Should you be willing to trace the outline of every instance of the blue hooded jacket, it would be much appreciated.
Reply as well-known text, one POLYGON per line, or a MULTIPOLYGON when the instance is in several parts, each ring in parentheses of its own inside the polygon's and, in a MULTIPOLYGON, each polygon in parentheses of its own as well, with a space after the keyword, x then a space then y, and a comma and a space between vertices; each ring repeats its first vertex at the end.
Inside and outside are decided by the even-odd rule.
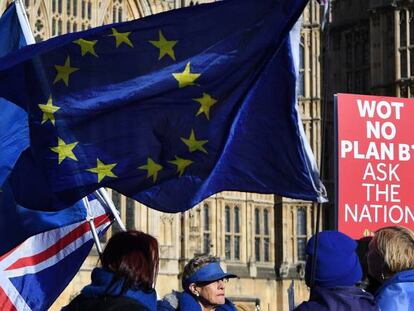
POLYGON ((348 310, 357 311, 379 311, 375 304, 374 297, 370 294, 355 286, 344 286, 342 287, 334 287, 330 288, 316 287, 312 290, 309 301, 304 302, 297 307, 294 311, 350 311, 348 310))
MULTIPOLYGON (((190 294, 185 292, 173 292, 173 296, 174 294, 178 300, 178 307, 176 308, 169 303, 166 299, 158 301, 157 306, 157 311, 201 311, 201 307, 194 297, 190 294)), ((220 306, 216 308, 216 311, 235 311, 237 310, 233 303, 226 299, 225 304, 220 306)))
MULTIPOLYGON (((120 296, 134 300, 147 310, 152 311, 157 311, 157 299, 155 290, 147 291, 131 289, 128 289, 124 292, 122 292, 124 281, 120 280, 114 283, 112 282, 114 274, 113 273, 102 268, 95 268, 92 272, 91 278, 93 282, 82 289, 80 296, 84 298, 91 298, 96 300, 103 299, 105 295, 113 297, 120 296)), ((72 303, 62 309, 62 311, 69 310, 72 303)), ((85 300, 75 302, 77 303, 81 303, 85 300)))
POLYGON ((398 272, 391 278, 386 281, 378 290, 375 296, 378 305, 381 311, 392 311, 396 310, 401 311, 410 311, 414 310, 414 269, 398 272))

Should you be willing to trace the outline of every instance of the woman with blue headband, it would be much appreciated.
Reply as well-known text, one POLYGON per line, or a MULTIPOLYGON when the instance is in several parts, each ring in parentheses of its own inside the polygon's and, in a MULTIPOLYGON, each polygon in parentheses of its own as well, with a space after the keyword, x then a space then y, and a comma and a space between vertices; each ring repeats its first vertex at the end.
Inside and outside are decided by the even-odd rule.
POLYGON ((184 269, 182 280, 183 292, 174 292, 168 295, 162 300, 158 302, 158 311, 236 311, 237 309, 232 302, 225 298, 225 287, 228 279, 237 277, 237 275, 225 273, 220 266, 219 259, 212 256, 203 255, 195 257, 188 262, 184 269))

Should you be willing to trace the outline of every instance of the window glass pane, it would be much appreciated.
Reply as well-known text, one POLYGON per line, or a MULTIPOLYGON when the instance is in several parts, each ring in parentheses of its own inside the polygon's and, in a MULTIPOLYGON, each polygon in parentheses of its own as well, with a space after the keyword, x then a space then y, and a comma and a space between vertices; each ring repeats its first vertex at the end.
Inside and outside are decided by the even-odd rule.
POLYGON ((127 198, 126 205, 126 228, 129 229, 135 229, 135 203, 133 199, 129 198, 127 198))
POLYGON ((123 19, 122 8, 121 6, 118 10, 118 22, 121 22, 123 19))
POLYGON ((298 86, 298 95, 300 96, 304 96, 304 88, 305 84, 303 83, 305 83, 304 78, 304 72, 305 71, 301 70, 299 72, 298 82, 296 83, 298 83, 297 88, 298 86))
POLYGON ((255 259, 256 261, 260 261, 260 238, 255 238, 255 259))
POLYGON ((404 49, 400 51, 400 54, 401 78, 406 78, 407 76, 407 51, 408 50, 404 49))
POLYGON ((210 250, 210 234, 208 233, 204 233, 203 238, 203 250, 204 254, 209 254, 210 250))
POLYGON ((203 210, 204 212, 204 229, 205 231, 209 231, 209 206, 208 204, 204 204, 203 210))
POLYGON ((269 235, 269 213, 267 209, 265 209, 264 212, 264 233, 265 235, 269 235))
POLYGON ((226 206, 225 209, 225 230, 226 232, 230 232, 230 207, 226 206))
POLYGON ((412 8, 410 11, 409 30, 410 28, 410 45, 414 45, 414 15, 413 17, 414 12, 412 8))
POLYGON ((306 236, 307 232, 306 227, 306 209, 302 208, 301 208, 297 210, 297 235, 302 235, 306 236))
POLYGON ((306 238, 298 238, 297 241, 297 246, 298 260, 301 261, 306 261, 306 254, 305 250, 306 246, 306 238))
POLYGON ((255 211, 255 234, 260 234, 260 213, 259 209, 256 208, 255 211))
POLYGON ((238 207, 235 207, 234 212, 234 231, 235 233, 239 233, 240 231, 240 211, 238 207))
POLYGON ((91 19, 92 17, 92 5, 90 1, 88 4, 88 19, 91 19))
MULTIPOLYGON (((113 190, 112 193, 112 200, 114 204, 114 205, 119 212, 121 209, 121 195, 117 192, 113 190)), ((121 230, 117 222, 115 220, 112 226, 112 232, 115 233, 121 230)))
POLYGON ((231 259, 231 237, 228 235, 226 235, 225 240, 225 258, 227 259, 231 259))
POLYGON ((239 236, 235 236, 234 239, 234 259, 239 260, 240 258, 240 238, 239 236))
POLYGON ((266 262, 270 261, 270 245, 269 238, 264 238, 264 261, 266 261, 266 262))
POLYGON ((67 1, 66 5, 67 3, 67 13, 70 14, 71 8, 71 2, 69 1, 67 1))
POLYGON ((414 49, 410 49, 410 76, 413 77, 414 75, 414 49))
POLYGON ((299 69, 304 69, 304 65, 305 51, 304 42, 304 38, 305 37, 301 36, 300 44, 299 57, 299 69))
POLYGON ((406 34, 407 36, 406 17, 406 11, 405 10, 401 10, 400 13, 400 46, 403 47, 407 45, 406 34))

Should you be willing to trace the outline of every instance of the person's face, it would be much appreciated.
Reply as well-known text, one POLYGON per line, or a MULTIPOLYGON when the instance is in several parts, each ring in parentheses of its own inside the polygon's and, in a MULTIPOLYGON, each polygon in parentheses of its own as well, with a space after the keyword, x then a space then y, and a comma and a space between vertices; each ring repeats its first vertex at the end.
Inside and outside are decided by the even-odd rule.
POLYGON ((368 262, 368 274, 372 276, 373 278, 382 283, 384 281, 383 276, 384 260, 380 254, 378 250, 375 237, 370 241, 368 248, 367 260, 368 262))
POLYGON ((216 306, 225 304, 225 283, 227 283, 227 279, 223 279, 212 282, 197 284, 196 288, 199 294, 199 298, 200 302, 204 305, 216 306))

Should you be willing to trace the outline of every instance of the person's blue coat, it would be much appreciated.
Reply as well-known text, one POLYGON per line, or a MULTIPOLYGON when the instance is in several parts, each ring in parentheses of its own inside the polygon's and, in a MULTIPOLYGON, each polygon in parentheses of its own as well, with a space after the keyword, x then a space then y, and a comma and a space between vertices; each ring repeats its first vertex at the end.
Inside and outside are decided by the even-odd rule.
MULTIPOLYGON (((158 301, 157 306, 157 311, 201 311, 201 307, 194 297, 190 294, 185 292, 173 292, 173 294, 177 300, 179 306, 174 306, 166 299, 158 301)), ((216 311, 235 311, 237 310, 233 303, 227 299, 226 300, 225 304, 220 306, 216 308, 216 311)))
POLYGON ((123 291, 124 280, 113 282, 114 273, 113 273, 102 268, 95 268, 92 272, 91 278, 92 282, 81 290, 81 294, 77 297, 67 306, 62 309, 62 311, 69 310, 104 310, 96 306, 101 306, 103 301, 105 301, 105 309, 114 310, 138 310, 157 311, 157 302, 156 293, 154 289, 147 291, 130 288, 123 291), (122 297, 136 302, 135 306, 126 300, 127 307, 118 306, 119 304, 115 299, 111 299, 109 303, 106 303, 106 297, 114 298, 122 296, 122 297))
POLYGON ((401 311, 410 311, 414 310, 414 269, 410 269, 396 274, 391 278, 386 281, 378 290, 375 296, 378 305, 381 311, 392 311, 396 310, 401 311))
POLYGON ((375 303, 374 298, 371 294, 366 292, 361 289, 354 286, 344 286, 342 287, 334 287, 330 288, 316 287, 311 291, 311 295, 309 301, 304 302, 294 309, 296 311, 371 311, 379 311, 375 303))

